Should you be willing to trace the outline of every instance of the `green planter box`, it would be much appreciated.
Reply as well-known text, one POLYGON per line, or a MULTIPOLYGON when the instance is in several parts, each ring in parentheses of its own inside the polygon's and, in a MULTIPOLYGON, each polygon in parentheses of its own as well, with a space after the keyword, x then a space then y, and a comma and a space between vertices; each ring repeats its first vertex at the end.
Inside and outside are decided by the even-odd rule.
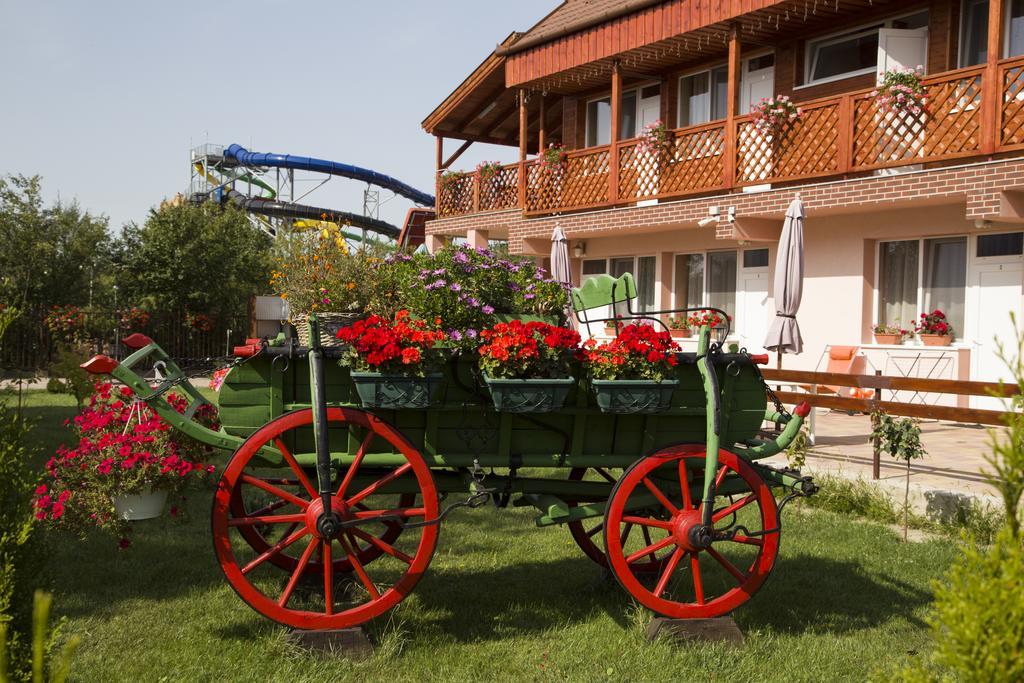
POLYGON ((670 408, 672 395, 679 383, 679 379, 667 379, 659 382, 651 380, 592 380, 591 384, 595 393, 598 406, 603 413, 656 413, 670 408))
POLYGON ((546 413, 562 408, 569 392, 575 386, 576 380, 572 377, 561 379, 495 379, 484 376, 496 410, 500 412, 519 413, 546 413))
POLYGON ((398 375, 387 375, 369 372, 351 372, 350 375, 363 406, 369 408, 392 409, 419 409, 427 407, 435 403, 443 383, 444 378, 442 374, 432 374, 421 377, 398 375))

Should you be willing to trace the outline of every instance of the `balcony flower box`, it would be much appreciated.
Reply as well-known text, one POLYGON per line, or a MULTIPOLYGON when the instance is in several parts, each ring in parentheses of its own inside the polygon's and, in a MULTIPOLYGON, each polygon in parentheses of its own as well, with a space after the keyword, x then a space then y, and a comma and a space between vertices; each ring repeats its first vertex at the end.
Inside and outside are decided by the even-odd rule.
POLYGON ((898 321, 895 323, 877 323, 872 326, 872 329, 876 343, 884 345, 898 345, 902 344, 904 339, 910 332, 902 328, 898 321))
POLYGON ((922 343, 927 346, 947 346, 951 344, 954 334, 954 329, 941 310, 936 309, 930 313, 921 313, 919 319, 915 324, 915 330, 922 343))
POLYGON ((920 339, 925 346, 948 346, 952 343, 953 335, 949 334, 942 335, 936 334, 928 334, 922 333, 918 335, 920 339))
POLYGON ((903 341, 903 336, 900 334, 895 334, 875 333, 874 335, 875 343, 882 345, 900 345, 903 341))
POLYGON ((572 376, 565 378, 517 379, 492 378, 485 375, 484 378, 490 392, 495 408, 498 412, 521 413, 548 413, 562 408, 571 389, 575 386, 576 380, 572 376))

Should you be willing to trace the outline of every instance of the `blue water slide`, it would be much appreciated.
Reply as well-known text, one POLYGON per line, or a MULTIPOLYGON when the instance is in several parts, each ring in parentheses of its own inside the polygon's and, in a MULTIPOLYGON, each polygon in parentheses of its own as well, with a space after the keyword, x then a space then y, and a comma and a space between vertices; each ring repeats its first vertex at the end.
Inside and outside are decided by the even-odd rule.
POLYGON ((433 206, 435 202, 434 196, 420 191, 390 176, 367 169, 347 164, 309 157, 281 154, 251 152, 237 144, 231 144, 224 152, 225 159, 247 166, 266 166, 310 171, 345 177, 366 182, 399 194, 422 206, 433 206))

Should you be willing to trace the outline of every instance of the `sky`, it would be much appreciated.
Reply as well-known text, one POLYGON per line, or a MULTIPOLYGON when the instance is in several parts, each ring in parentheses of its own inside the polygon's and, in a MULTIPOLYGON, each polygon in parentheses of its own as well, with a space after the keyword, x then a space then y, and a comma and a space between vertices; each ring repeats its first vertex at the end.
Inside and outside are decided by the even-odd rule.
MULTIPOLYGON (((519 0, 512 2, 379 0, 375 2, 327 1, 168 2, 52 0, 0 1, 0 174, 41 175, 46 200, 76 201, 91 213, 107 215, 115 231, 127 221, 143 222, 150 207, 187 189, 190 177, 189 150, 193 145, 238 143, 254 151, 312 156, 367 167, 433 194, 434 139, 419 124, 512 30, 526 30, 558 4, 558 0, 519 0)), ((337 177, 305 198, 312 205, 361 213, 364 184, 337 177)), ((471 169, 481 159, 516 160, 518 150, 475 144, 455 165, 471 169)), ((399 196, 381 206, 381 218, 400 224, 410 203, 399 196)), ((382 190, 381 202, 393 195, 382 190)))

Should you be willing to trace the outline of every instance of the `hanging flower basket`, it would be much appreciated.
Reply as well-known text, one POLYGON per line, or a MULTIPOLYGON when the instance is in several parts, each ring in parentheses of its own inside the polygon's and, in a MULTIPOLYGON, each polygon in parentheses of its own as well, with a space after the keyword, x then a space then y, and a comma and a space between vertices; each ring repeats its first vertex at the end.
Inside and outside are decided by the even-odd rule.
POLYGON ((576 380, 572 377, 557 379, 511 379, 489 378, 485 374, 484 378, 490 392, 495 408, 498 412, 521 413, 547 413, 562 408, 570 391, 575 385, 576 380))
POLYGON ((419 409, 426 408, 436 403, 444 382, 443 374, 429 374, 421 377, 373 372, 350 372, 350 374, 363 407, 383 409, 419 409))
POLYGON ((591 380, 599 409, 603 412, 622 414, 655 413, 663 411, 671 407, 671 398, 679 383, 679 379, 664 379, 659 381, 653 380, 591 380))
POLYGON ((764 98, 758 103, 750 108, 753 124, 756 130, 763 135, 775 138, 782 134, 786 127, 799 121, 802 116, 802 110, 793 103, 788 96, 778 95, 772 98, 764 98))
POLYGON ((162 514, 168 495, 167 490, 154 490, 149 485, 136 494, 125 494, 112 497, 112 502, 117 516, 121 519, 127 521, 136 521, 156 518, 162 514))
POLYGON ((885 72, 877 89, 871 93, 879 110, 886 113, 903 114, 919 117, 927 113, 927 102, 926 91, 922 82, 923 66, 919 65, 916 69, 910 68, 890 70, 885 72))

